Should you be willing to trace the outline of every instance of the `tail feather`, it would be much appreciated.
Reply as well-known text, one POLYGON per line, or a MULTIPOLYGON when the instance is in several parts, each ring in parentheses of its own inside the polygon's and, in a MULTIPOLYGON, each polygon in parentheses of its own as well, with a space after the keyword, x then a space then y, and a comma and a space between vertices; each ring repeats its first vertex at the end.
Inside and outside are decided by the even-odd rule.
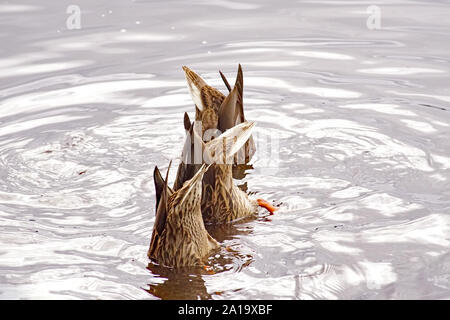
POLYGON ((184 203, 183 202, 197 185, 197 184, 202 182, 202 179, 204 174, 208 169, 210 167, 203 164, 191 179, 187 180, 187 181, 181 189, 177 191, 180 192, 180 196, 182 196, 180 203, 184 203))
POLYGON ((239 111, 240 121, 240 122, 244 122, 245 120, 243 106, 243 73, 241 65, 239 63, 238 69, 237 78, 236 76, 235 86, 237 89, 237 96, 238 94, 237 101, 237 107, 239 111))
MULTIPOLYGON (((218 118, 218 128, 221 132, 225 132, 235 126, 245 122, 243 106, 243 73, 241 65, 239 64, 235 83, 232 89, 228 81, 223 73, 219 71, 222 78, 229 91, 228 95, 216 110, 218 118)), ((210 107, 211 102, 208 98, 212 89, 215 93, 217 90, 207 85, 205 81, 197 74, 187 67, 183 66, 191 95, 196 107, 196 120, 202 120, 203 111, 210 107)), ((235 156, 247 164, 255 153, 255 141, 251 135, 241 147, 241 150, 235 156)), ((185 126, 186 130, 191 129, 190 121, 185 116, 185 126)), ((183 160, 187 153, 187 147, 185 144, 183 160)), ((190 163, 194 162, 191 156, 190 163)), ((196 127, 196 123, 194 123, 194 132, 196 127)), ((200 135, 202 133, 196 132, 200 135)))
POLYGON ((223 73, 219 70, 219 73, 221 77, 224 82, 224 83, 230 93, 232 89, 228 81, 223 73))
POLYGON ((164 187, 165 183, 159 170, 157 166, 156 165, 154 171, 153 175, 155 188, 156 200, 156 210, 157 210, 164 187))
POLYGON ((165 180, 163 179, 159 170, 156 166, 154 172, 154 179, 157 198, 155 222, 151 240, 150 247, 148 252, 148 256, 152 257, 158 245, 160 235, 161 235, 165 228, 168 214, 168 202, 169 198, 173 193, 172 189, 168 185, 168 175, 171 164, 170 161, 165 180))
POLYGON ((222 132, 227 130, 235 126, 236 124, 241 123, 239 114, 239 110, 237 108, 238 94, 237 87, 234 87, 232 90, 222 103, 219 109, 218 116, 218 127, 222 132))
POLYGON ((186 66, 182 67, 185 72, 185 74, 188 86, 192 99, 194 102, 197 108, 201 111, 203 111, 205 107, 203 104, 202 95, 201 97, 202 88, 206 86, 207 85, 205 81, 198 75, 186 66))
MULTIPOLYGON (((219 110, 219 130, 224 131, 236 125, 246 121, 243 108, 243 73, 241 65, 239 63, 235 84, 232 90, 228 81, 223 73, 219 71, 222 78, 230 93, 221 106, 219 110), (230 98, 231 95, 233 99, 230 98)), ((246 163, 250 161, 256 150, 254 139, 251 135, 250 137, 243 147, 239 152, 238 157, 242 157, 246 163)))
POLYGON ((223 133, 217 138, 210 141, 206 145, 207 154, 209 154, 211 163, 233 164, 233 157, 242 147, 247 141, 250 137, 255 124, 256 123, 247 121, 237 125, 223 133))
POLYGON ((203 155, 205 148, 205 144, 195 129, 193 124, 190 124, 189 129, 186 123, 190 122, 186 112, 185 114, 185 128, 187 129, 187 133, 181 156, 181 161, 177 170, 177 173, 174 185, 174 190, 176 191, 183 187, 185 182, 193 177, 199 169, 203 161, 203 155))

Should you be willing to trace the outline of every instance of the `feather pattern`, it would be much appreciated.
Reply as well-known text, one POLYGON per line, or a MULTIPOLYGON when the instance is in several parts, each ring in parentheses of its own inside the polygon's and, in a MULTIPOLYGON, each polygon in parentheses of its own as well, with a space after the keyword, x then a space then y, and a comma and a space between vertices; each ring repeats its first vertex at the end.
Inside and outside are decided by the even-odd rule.
MULTIPOLYGON (((202 127, 199 134, 206 143, 205 132, 210 129, 216 129, 224 132, 236 125, 245 122, 243 106, 243 74, 241 65, 239 64, 236 80, 233 89, 230 85, 224 74, 219 70, 220 74, 229 92, 226 97, 218 90, 210 86, 197 74, 187 67, 183 66, 191 96, 196 106, 196 115, 195 119, 200 122, 202 127)), ((244 164, 250 161, 256 150, 254 141, 252 135, 243 147, 239 154, 235 159, 235 164, 244 164), (240 158, 240 162, 236 161, 240 158)))
MULTIPOLYGON (((202 162, 208 163, 212 163, 203 176, 202 191, 201 209, 204 221, 208 223, 225 223, 230 222, 236 219, 252 215, 257 212, 257 202, 248 198, 247 194, 240 189, 233 183, 232 164, 232 158, 239 151, 249 138, 255 125, 254 122, 246 121, 230 129, 223 133, 218 137, 204 144, 201 139, 203 155, 207 157, 202 159, 202 162)), ((181 162, 177 174, 175 190, 179 188, 183 182, 196 172, 198 164, 181 162)), ((188 135, 186 140, 199 139, 192 127, 187 133, 188 135)), ((193 152, 193 148, 189 147, 185 147, 185 153, 193 152)), ((188 155, 182 158, 192 158, 192 155, 188 155)))
MULTIPOLYGON (((208 233, 205 228, 202 218, 201 208, 202 188, 202 177, 208 169, 204 164, 191 179, 186 181, 180 189, 172 193, 163 191, 157 210, 157 215, 148 252, 148 256, 159 263, 169 267, 192 266, 199 266, 204 265, 206 259, 213 249, 217 249, 219 245, 208 233)), ((168 192, 167 182, 167 177, 164 183, 168 192)))

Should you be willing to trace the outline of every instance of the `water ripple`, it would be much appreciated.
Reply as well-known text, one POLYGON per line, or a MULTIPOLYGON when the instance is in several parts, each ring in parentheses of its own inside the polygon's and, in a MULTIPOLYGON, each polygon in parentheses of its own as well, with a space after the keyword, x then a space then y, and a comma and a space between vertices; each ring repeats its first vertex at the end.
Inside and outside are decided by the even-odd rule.
MULTIPOLYGON (((8 45, 0 48, 0 297, 4 299, 26 298, 93 299, 415 299, 449 299, 450 165, 450 95, 448 89, 448 19, 435 19, 450 12, 442 1, 381 1, 382 29, 369 31, 366 27, 368 1, 302 1, 294 3, 217 1, 196 1, 190 4, 177 3, 168 10, 166 2, 136 1, 127 5, 80 1, 83 14, 81 30, 67 30, 64 25, 64 8, 44 0, 40 6, 1 4, 0 12, 6 13, 0 36, 8 45), (272 217, 261 211, 257 217, 225 226, 207 228, 222 246, 208 261, 214 273, 189 268, 176 271, 152 264, 146 256, 155 217, 152 171, 155 164, 164 171, 172 158, 176 167, 184 135, 182 114, 195 115, 180 66, 189 65, 211 84, 226 92, 217 70, 223 71, 230 80, 234 79, 238 62, 244 67, 246 118, 257 121, 255 136, 258 152, 242 180, 252 198, 261 197, 274 202, 280 209, 272 217)), ((170 172, 169 181, 173 182, 176 172, 170 172)))

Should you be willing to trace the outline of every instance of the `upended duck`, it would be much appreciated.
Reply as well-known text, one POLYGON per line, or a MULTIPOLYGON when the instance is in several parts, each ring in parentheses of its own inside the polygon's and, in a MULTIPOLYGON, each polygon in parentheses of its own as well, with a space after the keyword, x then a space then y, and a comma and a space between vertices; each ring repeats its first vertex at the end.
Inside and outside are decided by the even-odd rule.
MULTIPOLYGON (((164 180, 156 166, 154 172, 154 179, 156 194, 156 216, 148 256, 160 264, 171 267, 188 266, 204 266, 210 253, 220 245, 208 233, 205 227, 202 215, 202 208, 204 188, 202 181, 211 167, 203 164, 196 167, 189 167, 190 171, 195 171, 191 178, 180 181, 178 172, 175 184, 176 188, 172 189, 168 186, 168 172, 164 180)), ((199 142, 208 163, 217 163, 223 161, 230 162, 235 153, 243 146, 250 136, 254 123, 250 122, 244 122, 227 131, 217 138, 205 144, 196 133, 192 130, 195 141, 199 142)), ((246 204, 241 209, 250 210, 256 210, 258 202, 249 200, 242 191, 235 187, 230 195, 234 201, 246 204)), ((225 198, 207 193, 209 196, 216 197, 215 204, 222 204, 225 198)))
MULTIPOLYGON (((175 191, 182 186, 184 182, 192 177, 198 169, 200 164, 205 162, 204 158, 198 156, 198 147, 205 143, 205 134, 208 130, 215 129, 232 139, 237 139, 229 131, 246 122, 243 109, 243 80, 242 69, 239 64, 237 79, 232 90, 224 75, 220 73, 230 93, 226 97, 218 90, 206 84, 203 79, 187 67, 183 67, 196 111, 196 122, 191 122, 186 112, 184 116, 184 125, 187 135, 174 187, 175 191)), ((217 224, 228 223, 235 220, 257 214, 258 206, 265 207, 271 214, 277 209, 263 199, 250 199, 247 194, 238 188, 233 182, 233 175, 232 166, 242 160, 244 154, 246 164, 256 151, 251 132, 250 133, 242 148, 235 153, 241 157, 234 156, 232 161, 224 161, 220 158, 218 162, 213 163, 203 177, 202 212, 205 223, 217 224)), ((217 150, 221 148, 220 142, 212 140, 207 144, 214 145, 217 150)), ((248 130, 253 130, 253 123, 248 130)))
POLYGON ((167 175, 164 181, 157 167, 155 167, 154 174, 154 180, 157 200, 156 203, 156 216, 148 256, 152 259, 165 266, 171 267, 186 266, 198 266, 205 265, 205 259, 211 251, 219 247, 218 243, 208 233, 205 228, 203 221, 200 207, 202 190, 201 184, 202 178, 207 169, 204 164, 194 176, 194 177, 186 182, 180 190, 174 192, 167 184, 167 175))

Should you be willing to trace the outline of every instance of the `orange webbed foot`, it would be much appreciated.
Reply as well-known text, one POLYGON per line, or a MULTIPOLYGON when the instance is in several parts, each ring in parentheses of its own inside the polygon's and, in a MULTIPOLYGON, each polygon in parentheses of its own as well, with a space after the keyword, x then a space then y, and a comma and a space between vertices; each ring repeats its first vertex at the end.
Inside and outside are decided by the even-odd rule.
POLYGON ((264 208, 268 210, 272 216, 274 214, 274 210, 275 212, 278 208, 275 207, 268 202, 262 199, 257 199, 257 202, 259 206, 264 208))

